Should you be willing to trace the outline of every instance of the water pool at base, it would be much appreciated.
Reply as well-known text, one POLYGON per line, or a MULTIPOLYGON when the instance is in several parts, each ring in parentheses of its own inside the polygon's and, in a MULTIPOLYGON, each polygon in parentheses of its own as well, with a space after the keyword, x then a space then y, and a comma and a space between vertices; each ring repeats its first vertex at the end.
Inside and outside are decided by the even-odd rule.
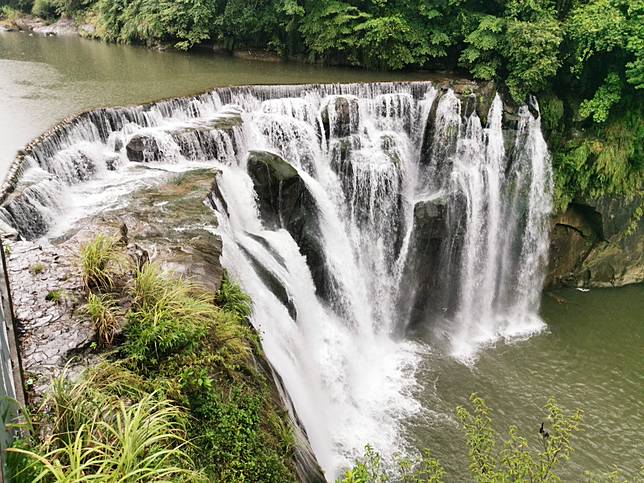
MULTIPOLYGON (((635 481, 644 461, 644 284, 615 289, 595 289, 585 292, 569 289, 554 291, 555 298, 546 293, 543 298, 541 314, 548 326, 547 330, 526 340, 483 349, 475 366, 466 366, 445 355, 437 347, 424 361, 419 371, 419 380, 424 387, 418 396, 428 410, 406 426, 408 437, 416 447, 427 447, 446 466, 449 481, 467 480, 467 452, 463 435, 456 429, 455 406, 466 404, 470 393, 478 392, 492 409, 496 429, 505 434, 509 425, 516 424, 531 443, 539 444, 538 430, 544 414, 542 408, 550 396, 554 397, 563 408, 571 412, 577 407, 584 411, 583 431, 573 437, 574 452, 571 461, 563 465, 561 475, 565 481, 579 481, 584 471, 599 473, 620 469, 629 480, 635 481)), ((432 336, 418 334, 421 339, 432 336)))

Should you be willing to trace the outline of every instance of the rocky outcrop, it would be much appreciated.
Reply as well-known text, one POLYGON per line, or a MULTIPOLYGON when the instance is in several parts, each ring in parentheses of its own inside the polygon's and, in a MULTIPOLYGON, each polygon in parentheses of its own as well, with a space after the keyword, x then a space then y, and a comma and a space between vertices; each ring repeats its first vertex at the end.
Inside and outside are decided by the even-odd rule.
POLYGON ((164 182, 134 194, 126 207, 104 212, 91 220, 90 224, 108 228, 114 232, 120 231, 123 226, 127 227, 127 237, 129 245, 143 248, 154 259, 163 263, 164 268, 178 274, 191 278, 209 290, 214 292, 219 288, 223 275, 223 269, 219 261, 222 249, 221 239, 214 232, 216 225, 209 198, 216 181, 217 172, 211 169, 203 169, 172 176, 164 182))
POLYGON ((359 125, 359 108, 357 98, 350 96, 334 96, 321 111, 321 117, 327 139, 331 136, 336 137, 345 137, 356 133, 359 125))
POLYGON ((571 203, 565 211, 553 220, 551 234, 550 264, 546 281, 546 288, 562 286, 581 287, 614 287, 644 282, 644 222, 637 214, 642 205, 642 199, 638 198, 628 203, 618 199, 603 199, 591 201, 580 201, 571 203))
MULTIPOLYGON (((334 309, 341 313, 345 309, 331 300, 330 295, 334 293, 338 283, 326 263, 319 224, 318 211, 315 201, 296 169, 278 155, 264 151, 251 151, 248 158, 248 172, 253 182, 262 221, 268 229, 286 229, 297 243, 309 266, 318 295, 331 303, 334 309)), ((277 297, 289 301, 290 297, 283 295, 279 290, 274 291, 277 297)), ((275 285, 275 280, 267 280, 268 287, 275 285)), ((287 308, 292 304, 286 303, 287 308)))
POLYGON ((144 162, 161 161, 163 158, 163 154, 156 138, 152 136, 141 134, 135 134, 129 141, 126 146, 126 151, 128 159, 133 162, 144 162))
POLYGON ((422 323, 427 316, 441 308, 440 303, 441 293, 437 290, 440 284, 439 269, 441 257, 447 232, 446 220, 447 216, 447 207, 444 199, 417 202, 414 208, 414 217, 408 252, 402 279, 404 286, 400 289, 401 298, 397 306, 410 312, 403 314, 402 320, 409 320, 411 325, 422 323))
POLYGON ((91 26, 87 25, 78 26, 72 18, 65 16, 60 17, 57 21, 51 23, 41 18, 26 14, 20 12, 16 17, 9 20, 0 21, 0 31, 15 31, 32 32, 35 34, 47 36, 68 36, 79 35, 79 33, 87 33, 91 26))
POLYGON ((71 17, 63 16, 52 24, 33 28, 33 32, 44 35, 67 36, 79 35, 79 30, 75 22, 71 17))

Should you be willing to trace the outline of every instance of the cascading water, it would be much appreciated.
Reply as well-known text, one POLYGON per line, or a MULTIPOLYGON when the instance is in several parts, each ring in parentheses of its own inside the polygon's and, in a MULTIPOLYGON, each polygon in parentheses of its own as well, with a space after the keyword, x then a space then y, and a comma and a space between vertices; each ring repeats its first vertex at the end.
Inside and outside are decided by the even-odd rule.
POLYGON ((477 97, 423 83, 224 88, 192 99, 171 101, 143 107, 99 110, 78 117, 35 144, 25 158, 28 167, 21 181, 0 209, 0 216, 27 238, 58 233, 89 210, 123 202, 127 192, 168 173, 209 163, 218 170, 214 204, 224 248, 221 262, 254 299, 253 325, 261 332, 265 352, 283 380, 319 460, 330 478, 368 443, 386 455, 407 450, 401 424, 422 408, 415 398, 414 370, 428 348, 404 337, 407 330, 418 325, 435 327, 448 341, 452 355, 471 362, 480 346, 499 339, 527 335, 543 327, 537 313, 547 247, 552 184, 547 148, 532 108, 520 107, 517 120, 505 120, 503 103, 497 94, 488 107, 477 103, 477 97), (57 215, 75 206, 62 223, 57 215))

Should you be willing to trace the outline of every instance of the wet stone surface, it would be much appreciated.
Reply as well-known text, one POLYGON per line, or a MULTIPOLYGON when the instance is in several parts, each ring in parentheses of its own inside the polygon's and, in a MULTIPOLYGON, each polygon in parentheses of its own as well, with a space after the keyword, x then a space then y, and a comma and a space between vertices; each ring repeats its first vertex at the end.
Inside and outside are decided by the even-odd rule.
POLYGON ((83 286, 78 267, 78 244, 70 243, 59 246, 41 242, 15 241, 5 243, 11 253, 7 258, 9 276, 17 325, 23 367, 27 389, 39 396, 47 387, 52 376, 56 375, 74 355, 79 356, 76 362, 72 360, 70 370, 88 356, 84 353, 95 339, 96 332, 90 320, 79 311, 82 301, 83 286), (62 296, 58 301, 48 300, 48 295, 55 292, 62 296))
POLYGON ((217 173, 213 170, 197 170, 190 172, 171 176, 159 185, 132 194, 125 208, 105 212, 81 221, 63 237, 50 241, 5 241, 8 253, 7 262, 25 379, 30 398, 37 401, 48 388, 51 378, 66 368, 71 378, 100 359, 96 349, 96 329, 82 310, 86 297, 81 276, 79 255, 82 244, 102 232, 122 239, 124 252, 137 261, 150 260, 160 263, 163 269, 191 279, 213 292, 219 288, 224 273, 219 261, 221 253, 221 240, 215 233, 217 222, 209 201, 217 173), (54 292, 61 294, 60 301, 48 300, 54 292))

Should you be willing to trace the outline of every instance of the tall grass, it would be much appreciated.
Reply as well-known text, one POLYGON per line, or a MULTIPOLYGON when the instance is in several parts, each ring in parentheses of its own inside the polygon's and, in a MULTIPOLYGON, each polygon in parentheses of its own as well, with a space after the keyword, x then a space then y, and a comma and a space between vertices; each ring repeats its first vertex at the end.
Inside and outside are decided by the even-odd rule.
POLYGON ((163 274, 159 266, 155 264, 148 264, 136 273, 133 291, 133 306, 129 316, 129 324, 126 330, 128 339, 123 349, 130 359, 142 366, 153 366, 161 359, 185 350, 193 350, 206 341, 218 344, 220 349, 240 360, 250 356, 249 331, 236 318, 229 315, 213 304, 213 296, 185 279, 163 274))
POLYGON ((185 410, 156 392, 147 392, 148 384, 134 374, 117 365, 105 364, 91 371, 80 382, 70 383, 65 374, 54 380, 51 393, 44 403, 47 416, 43 422, 51 436, 35 449, 13 448, 7 450, 30 461, 12 473, 14 481, 37 481, 76 482, 90 481, 109 482, 189 481, 204 481, 203 475, 194 470, 195 466, 189 455, 189 444, 187 440, 187 416, 185 410))
POLYGON ((112 345, 115 336, 120 328, 120 324, 116 314, 116 304, 113 299, 106 295, 97 295, 91 292, 88 295, 88 301, 84 308, 85 312, 89 315, 97 331, 99 341, 104 345, 112 345))
POLYGON ((124 257, 118 246, 118 242, 115 238, 107 236, 103 234, 99 234, 92 240, 82 246, 80 251, 82 276, 83 282, 87 290, 94 289, 101 291, 108 291, 113 289, 124 265, 124 257))

